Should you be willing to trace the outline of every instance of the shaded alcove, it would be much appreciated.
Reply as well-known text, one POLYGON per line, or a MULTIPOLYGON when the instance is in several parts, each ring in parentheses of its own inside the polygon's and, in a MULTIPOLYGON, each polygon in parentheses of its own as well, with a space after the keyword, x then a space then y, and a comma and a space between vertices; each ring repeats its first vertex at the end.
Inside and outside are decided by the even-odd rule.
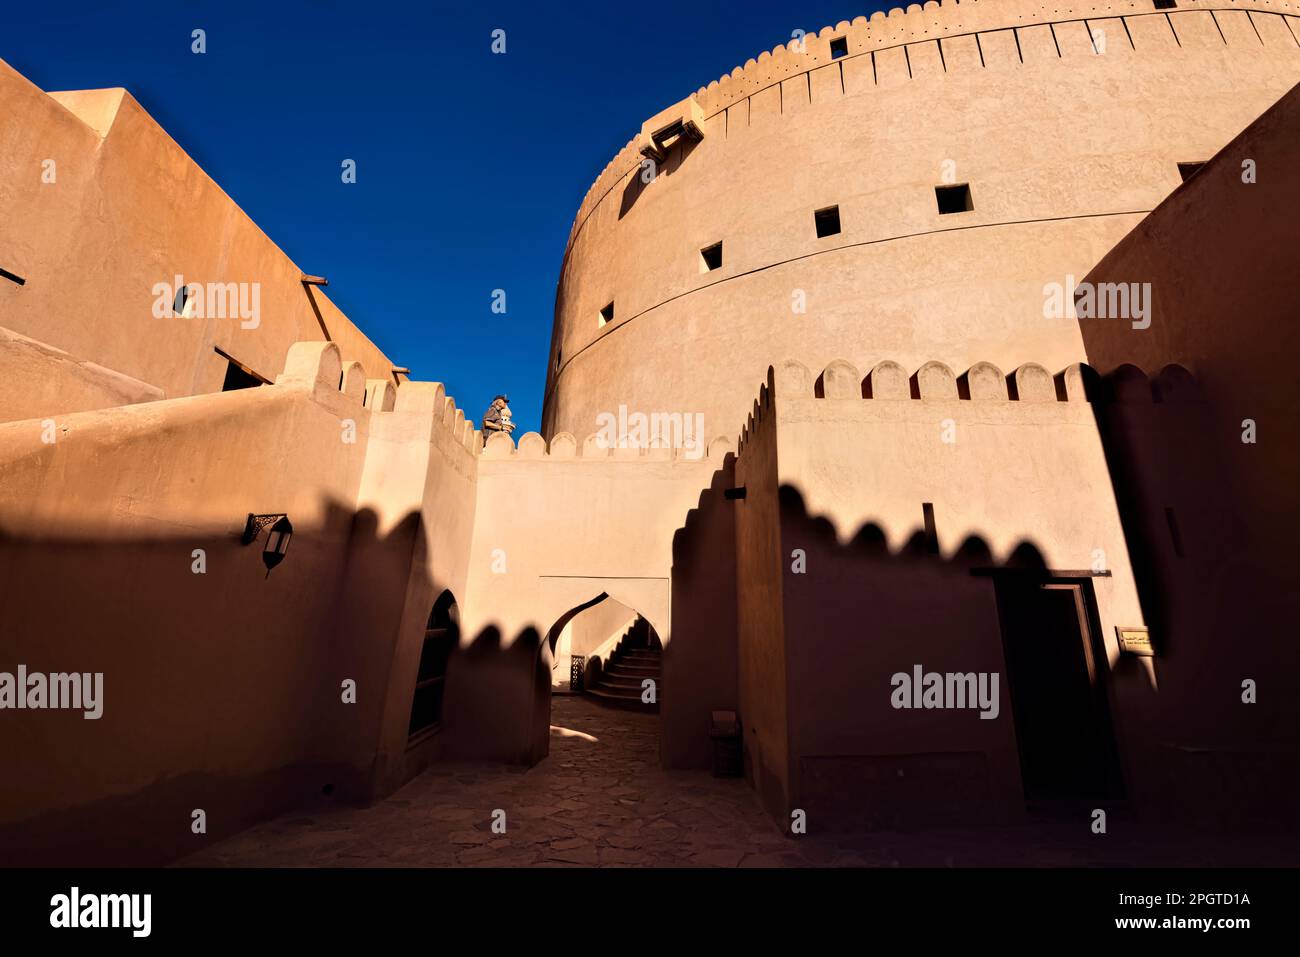
POLYGON ((432 607, 427 623, 417 671, 408 727, 408 742, 415 743, 424 736, 437 732, 441 724, 448 660, 459 642, 459 609, 451 590, 444 590, 432 607))

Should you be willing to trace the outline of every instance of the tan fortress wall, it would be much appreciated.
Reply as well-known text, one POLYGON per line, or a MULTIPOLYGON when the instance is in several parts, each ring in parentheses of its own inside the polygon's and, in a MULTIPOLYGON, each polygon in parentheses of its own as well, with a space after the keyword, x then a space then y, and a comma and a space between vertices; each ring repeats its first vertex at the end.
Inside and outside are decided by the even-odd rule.
POLYGON ((770 419, 769 386, 765 383, 752 412, 735 465, 735 485, 746 488, 746 500, 734 511, 735 539, 737 667, 739 714, 742 725, 745 772, 767 811, 783 826, 788 821, 791 806, 790 725, 787 663, 790 650, 786 634, 782 587, 783 569, 787 567, 780 528, 777 421, 770 419))
POLYGON ((1043 318, 1044 284, 1081 276, 1179 183, 1178 163, 1209 158, 1300 78, 1295 3, 1187 0, 1166 14, 1145 3, 1043 4, 1009 0, 972 0, 856 19, 808 37, 804 54, 781 46, 651 120, 698 115, 702 140, 672 144, 649 185, 641 182, 643 135, 630 143, 598 178, 577 214, 559 282, 543 432, 589 432, 598 414, 619 408, 704 413, 708 434, 735 433, 752 402, 752 387, 770 363, 792 357, 818 370, 840 355, 864 369, 887 357, 913 368, 934 358, 961 370, 982 359, 1010 369, 1032 360, 1056 369, 1084 358, 1077 325, 1043 318), (941 216, 933 189, 947 181, 970 184, 974 210, 941 216), (843 232, 819 240, 814 233, 813 210, 838 204, 843 232), (722 268, 702 273, 700 249, 723 242, 722 268), (849 55, 831 60, 831 38, 845 37, 849 55), (615 319, 602 327, 598 313, 612 300, 615 319))
POLYGON ((1300 524, 1293 493, 1300 481, 1300 452, 1293 435, 1296 407, 1294 361, 1300 342, 1295 320, 1300 284, 1300 189, 1293 174, 1300 160, 1300 87, 1292 89, 1119 243, 1086 278, 1093 283, 1150 282, 1153 305, 1150 328, 1097 319, 1079 321, 1090 362, 1108 377, 1101 418, 1123 516, 1135 553, 1144 610, 1162 654, 1162 711, 1152 730, 1170 779, 1215 796, 1214 807, 1184 808, 1202 824, 1279 813, 1300 784, 1300 684, 1293 665, 1300 571, 1294 552, 1300 524), (1255 702, 1243 702, 1246 681, 1256 682, 1255 702))
POLYGON ((669 768, 711 767, 709 732, 714 711, 739 711, 736 503, 724 495, 735 483, 735 456, 729 456, 673 538, 672 609, 674 640, 663 650, 663 695, 660 712, 662 764, 669 768))
POLYGON ((157 863, 328 791, 343 800, 362 800, 395 787, 431 754, 407 754, 406 735, 419 653, 431 604, 443 588, 464 589, 473 518, 477 435, 436 383, 377 384, 366 408, 360 366, 342 364, 335 344, 311 341, 295 346, 275 386, 58 416, 53 429, 40 419, 0 424, 0 632, 6 636, 4 671, 103 673, 103 717, 87 721, 79 711, 7 710, 0 746, 16 771, 0 799, 0 843, 13 860, 157 863), (266 535, 247 547, 238 541, 248 513, 287 513, 295 528, 285 559, 269 576, 260 558, 266 535), (191 832, 192 810, 207 814, 206 835, 191 832), (355 705, 343 699, 344 681, 356 682, 355 705))
MULTIPOLYGON (((38 354, 17 351, 9 337, 0 335, 0 356, 21 384, 0 394, 0 421, 221 390, 228 362, 215 351, 218 347, 267 381, 276 378, 294 341, 332 339, 345 360, 362 362, 368 377, 395 380, 392 362, 335 307, 319 288, 303 286, 302 272, 187 155, 124 89, 45 94, 0 60, 0 267, 26 281, 22 286, 0 277, 0 327, 44 345, 38 354), (178 274, 185 283, 258 284, 257 326, 233 307, 209 307, 210 316, 154 316, 155 284, 174 284, 178 274)), ((252 305, 251 285, 244 300, 252 305)))
POLYGON ((917 370, 914 397, 902 367, 882 362, 867 377, 842 360, 816 377, 799 363, 785 363, 762 389, 738 452, 737 477, 748 493, 737 506, 740 594, 741 707, 745 718, 747 757, 764 796, 781 822, 797 807, 827 823, 890 826, 943 819, 1006 817, 1022 806, 1015 729, 995 591, 997 569, 1025 566, 1027 554, 1054 578, 1088 580, 1096 605, 1117 737, 1134 779, 1146 773, 1152 718, 1165 707, 1156 685, 1165 676, 1158 661, 1120 657, 1113 627, 1143 622, 1094 414, 1077 371, 1066 370, 1060 396, 1051 376, 1034 364, 1014 371, 1015 399, 1002 372, 985 363, 958 377, 935 363, 917 370), (970 711, 913 712, 892 709, 890 676, 917 665, 931 671, 994 672, 1001 676, 999 717, 984 721, 970 711), (934 506, 936 555, 921 547, 923 504, 934 506), (775 747, 784 733, 788 746, 786 763, 775 747), (823 382, 825 398, 813 397, 816 380, 823 382), (777 779, 763 786, 760 771, 777 779), (765 581, 756 566, 772 569, 765 581))
MULTIPOLYGON (((798 798, 844 813, 843 796, 856 771, 889 769, 876 784, 880 805, 870 813, 881 824, 907 823, 918 812, 916 788, 946 780, 969 798, 958 810, 931 793, 927 812, 1006 813, 1020 796, 1015 733, 992 578, 972 577, 972 568, 1007 566, 1026 545, 1054 572, 1091 578, 1117 708, 1150 709, 1153 684, 1132 659, 1121 662, 1113 626, 1142 624, 1128 556, 1091 407, 1073 378, 1062 397, 1044 368, 1029 364, 1011 374, 1019 398, 1013 401, 1003 372, 983 363, 959 378, 933 363, 917 371, 917 398, 895 364, 883 363, 871 372, 872 398, 863 400, 859 371, 844 363, 823 372, 825 398, 813 398, 813 375, 799 365, 784 366, 773 395, 782 490, 783 557, 798 547, 809 551, 809 571, 784 576, 793 766, 798 798), (998 720, 982 720, 970 712, 935 714, 891 710, 889 678, 918 664, 938 672, 1000 672, 1002 703, 998 720), (917 539, 923 532, 923 502, 933 505, 937 555, 918 559, 917 539), (889 454, 861 455, 864 448, 889 454)), ((1137 751, 1142 739, 1122 742, 1137 751)))
POLYGON ((456 754, 531 763, 546 755, 551 669, 540 644, 551 632, 558 636, 572 613, 606 595, 648 619, 666 647, 671 642, 670 587, 673 535, 731 448, 729 442, 717 438, 694 459, 684 450, 603 447, 595 433, 579 443, 571 434, 556 435, 548 445, 536 432, 521 436, 517 449, 507 435, 492 436, 477 461, 477 504, 461 639, 462 651, 449 666, 448 681, 449 746, 456 754))

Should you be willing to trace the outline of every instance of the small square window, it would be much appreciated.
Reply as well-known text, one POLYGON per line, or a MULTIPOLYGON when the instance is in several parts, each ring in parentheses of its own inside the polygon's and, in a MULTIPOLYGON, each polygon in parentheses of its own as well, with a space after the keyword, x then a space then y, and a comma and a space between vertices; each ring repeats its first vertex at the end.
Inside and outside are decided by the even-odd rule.
POLYGON ((1176 8, 1177 6, 1176 0, 1153 0, 1153 7, 1160 10, 1176 8))
POLYGON ((1181 179, 1185 182, 1198 172, 1205 164, 1204 162, 1191 162, 1187 163, 1178 163, 1177 165, 1181 179))
POLYGON ((940 214, 948 214, 964 212, 973 210, 973 206, 969 184, 957 184, 935 187, 938 210, 940 214))
POLYGON ((838 206, 833 206, 814 211, 816 234, 818 238, 839 234, 841 230, 839 211, 838 206))
POLYGON ((722 266, 722 242, 717 242, 700 250, 700 272, 703 273, 712 271, 718 269, 722 266))
POLYGON ((847 55, 847 37, 839 37, 831 39, 830 48, 832 59, 837 59, 847 55))
POLYGON ((614 302, 611 302, 600 310, 598 322, 598 328, 603 327, 614 320, 614 302))

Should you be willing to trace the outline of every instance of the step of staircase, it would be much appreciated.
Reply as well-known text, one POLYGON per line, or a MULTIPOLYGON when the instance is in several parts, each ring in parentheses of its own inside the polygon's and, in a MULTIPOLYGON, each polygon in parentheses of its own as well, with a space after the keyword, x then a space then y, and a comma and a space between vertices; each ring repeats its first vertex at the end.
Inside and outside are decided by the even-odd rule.
POLYGON ((599 685, 595 688, 588 689, 586 693, 589 697, 601 704, 626 710, 639 711, 647 713, 659 713, 659 703, 649 704, 642 702, 639 691, 630 695, 615 694, 599 685))
POLYGON ((595 686, 585 692, 593 699, 605 705, 656 714, 659 710, 658 699, 662 693, 661 674, 661 650, 640 643, 634 636, 635 626, 625 636, 611 655, 595 686), (656 702, 652 704, 642 703, 645 679, 653 679, 656 684, 656 702))
MULTIPOLYGON (((606 672, 601 675, 599 684, 611 688, 634 689, 639 695, 646 677, 617 675, 606 672)), ((658 685, 659 681, 657 676, 645 676, 652 677, 658 685)))
POLYGON ((612 674, 629 677, 653 677, 657 678, 660 674, 660 667, 656 666, 629 665, 617 660, 607 666, 606 670, 612 674))

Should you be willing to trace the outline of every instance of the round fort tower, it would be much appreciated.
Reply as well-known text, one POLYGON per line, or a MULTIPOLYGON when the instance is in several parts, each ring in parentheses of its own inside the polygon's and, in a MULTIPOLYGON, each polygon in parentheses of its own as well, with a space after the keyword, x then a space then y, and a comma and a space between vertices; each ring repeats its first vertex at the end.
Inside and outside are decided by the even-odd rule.
MULTIPOLYGON (((544 434, 596 432, 602 412, 703 413, 706 436, 738 434, 769 364, 793 358, 816 370, 841 357, 864 372, 892 358, 910 371, 935 358, 959 373, 981 359, 1008 371, 1031 360, 1053 371, 1086 358, 1076 320, 1045 317, 1045 285, 1079 279, 1199 163, 1209 158, 1300 79, 1300 3, 1278 0, 1152 0, 1037 3, 1030 0, 968 0, 908 6, 826 28, 751 60, 648 121, 598 177, 576 213, 559 279, 543 416, 544 434)), ((1133 335, 1160 335, 1157 291, 1155 325, 1133 335)))

